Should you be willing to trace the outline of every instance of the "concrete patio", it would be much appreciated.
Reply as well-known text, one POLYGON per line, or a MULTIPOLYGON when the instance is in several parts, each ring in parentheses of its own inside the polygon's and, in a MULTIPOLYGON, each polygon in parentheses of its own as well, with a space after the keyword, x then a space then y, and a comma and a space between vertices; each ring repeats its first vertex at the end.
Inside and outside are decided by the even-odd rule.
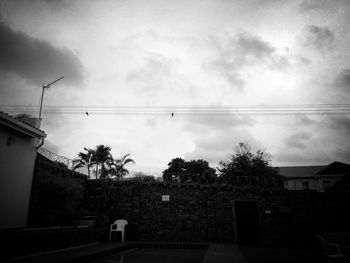
MULTIPOLYGON (((321 262, 321 257, 317 251, 311 251, 298 249, 276 248, 248 247, 242 247, 232 244, 210 243, 208 248, 204 255, 202 263, 212 263, 217 262, 224 263, 228 262, 243 263, 249 263, 280 262, 289 263, 296 262, 300 263, 313 262, 321 262)), ((95 243, 77 247, 40 253, 6 261, 3 262, 12 262, 16 263, 29 262, 50 262, 54 263, 63 262, 87 262, 113 254, 127 250, 137 243, 133 242, 129 242, 125 243, 105 243, 101 244, 95 243)), ((143 243, 152 247, 156 243, 143 243)), ((179 248, 181 245, 186 246, 189 244, 179 244, 179 248)))

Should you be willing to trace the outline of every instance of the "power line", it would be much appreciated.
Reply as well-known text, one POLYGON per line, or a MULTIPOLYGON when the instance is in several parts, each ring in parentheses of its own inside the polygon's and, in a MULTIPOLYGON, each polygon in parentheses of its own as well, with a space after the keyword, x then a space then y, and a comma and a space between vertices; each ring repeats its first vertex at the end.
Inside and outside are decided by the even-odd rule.
MULTIPOLYGON (((253 104, 238 104, 234 105, 151 105, 153 106, 145 105, 121 105, 117 106, 111 105, 48 105, 43 108, 98 108, 119 109, 126 108, 130 109, 149 108, 157 109, 166 108, 183 108, 187 109, 198 108, 203 108, 207 109, 212 108, 272 108, 304 108, 308 108, 337 107, 350 107, 350 104, 259 104, 261 105, 253 104)), ((31 108, 38 107, 35 105, 22 105, 4 105, 0 106, 0 108, 31 108)))
MULTIPOLYGON (((350 104, 286 104, 284 105, 203 105, 184 106, 176 105, 154 106, 122 106, 90 105, 86 106, 66 105, 55 105, 47 106, 42 109, 45 114, 86 114, 87 110, 89 114, 102 115, 166 115, 172 112, 176 113, 176 115, 201 115, 216 116, 239 115, 350 115, 350 104)), ((22 112, 33 113, 37 112, 37 106, 29 105, 17 105, 13 106, 0 106, 0 110, 5 110, 9 112, 22 112)))

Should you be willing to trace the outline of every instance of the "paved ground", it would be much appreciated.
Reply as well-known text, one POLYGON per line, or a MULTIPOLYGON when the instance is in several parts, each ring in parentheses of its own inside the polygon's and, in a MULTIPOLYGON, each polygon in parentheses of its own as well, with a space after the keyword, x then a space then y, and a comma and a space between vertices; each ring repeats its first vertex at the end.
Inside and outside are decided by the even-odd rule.
POLYGON ((149 248, 137 248, 119 253, 102 258, 96 260, 89 263, 112 263, 110 262, 127 263, 133 262, 142 263, 177 263, 181 262, 183 263, 187 262, 192 263, 201 263, 203 259, 205 251, 204 249, 176 249, 172 248, 172 249, 163 248, 159 249, 149 248))
POLYGON ((219 263, 217 262, 224 263, 249 263, 244 257, 240 251, 240 249, 237 245, 229 244, 210 244, 204 256, 203 263, 219 263))
POLYGON ((308 263, 313 262, 317 263, 319 262, 323 262, 319 251, 314 251, 299 249, 275 248, 261 248, 243 247, 239 247, 240 252, 247 261, 249 263, 308 263))
POLYGON ((54 263, 65 262, 82 262, 86 261, 90 258, 95 255, 103 257, 106 253, 106 251, 115 250, 124 245, 120 243, 107 243, 101 244, 95 243, 97 244, 92 244, 84 246, 77 247, 69 249, 65 249, 46 252, 36 254, 15 259, 4 261, 2 262, 11 262, 22 263, 26 262, 31 263, 31 262, 35 263, 46 262, 54 263))
MULTIPOLYGON (((228 262, 241 263, 292 263, 321 262, 321 258, 314 252, 303 250, 280 248, 265 248, 241 247, 231 244, 214 244, 209 244, 209 247, 205 253, 203 259, 202 263, 224 263, 228 262)), ((50 262, 54 263, 63 262, 90 262, 100 258, 103 258, 112 253, 117 253, 126 245, 119 243, 108 243, 104 244, 93 244, 73 249, 62 250, 49 253, 43 253, 15 260, 7 261, 5 262, 14 262, 18 263, 27 262, 50 262)))

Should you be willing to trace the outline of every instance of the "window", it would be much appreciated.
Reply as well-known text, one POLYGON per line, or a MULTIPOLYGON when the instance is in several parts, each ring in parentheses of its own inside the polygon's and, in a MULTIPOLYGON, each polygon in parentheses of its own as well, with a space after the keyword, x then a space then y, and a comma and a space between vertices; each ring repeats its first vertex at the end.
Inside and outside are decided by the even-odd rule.
POLYGON ((303 181, 302 184, 302 189, 305 190, 309 190, 309 182, 307 181, 303 181))
POLYGON ((324 190, 328 189, 332 186, 331 181, 332 180, 323 180, 323 186, 324 190))

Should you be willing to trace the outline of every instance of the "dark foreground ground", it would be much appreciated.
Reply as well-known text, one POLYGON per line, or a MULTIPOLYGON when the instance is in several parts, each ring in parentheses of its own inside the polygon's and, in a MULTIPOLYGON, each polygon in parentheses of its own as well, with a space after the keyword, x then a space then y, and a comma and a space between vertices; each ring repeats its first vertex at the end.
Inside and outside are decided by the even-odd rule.
POLYGON ((150 244, 148 247, 137 248, 134 243, 106 243, 104 244, 93 244, 72 249, 60 250, 48 253, 47 252, 21 258, 9 260, 4 262, 76 262, 156 262, 167 262, 166 258, 177 259, 173 262, 187 263, 186 262, 221 263, 241 263, 295 263, 323 262, 319 251, 311 251, 299 249, 243 247, 231 244, 224 244, 210 243, 205 251, 201 246, 189 248, 175 246, 171 249, 150 244), (121 261, 121 255, 124 255, 121 261))

